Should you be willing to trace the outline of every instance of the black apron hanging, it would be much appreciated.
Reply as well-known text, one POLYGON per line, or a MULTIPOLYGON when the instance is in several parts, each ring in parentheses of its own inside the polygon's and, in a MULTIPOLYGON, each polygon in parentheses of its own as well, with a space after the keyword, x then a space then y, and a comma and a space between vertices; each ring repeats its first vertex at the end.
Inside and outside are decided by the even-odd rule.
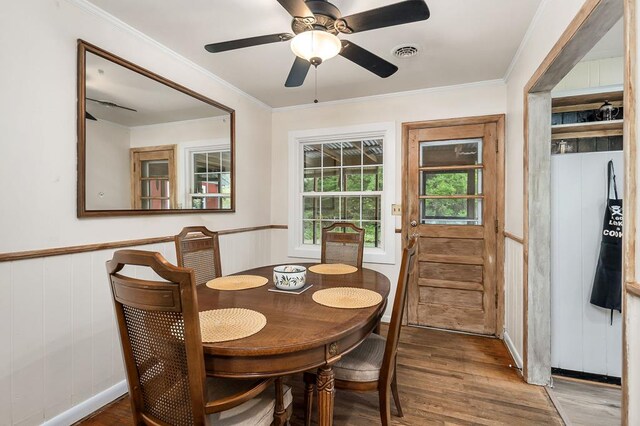
POLYGON ((602 237, 599 257, 594 280, 590 302, 594 305, 611 310, 611 315, 613 319, 613 310, 621 311, 622 265, 622 233, 623 223, 622 200, 618 198, 613 161, 609 161, 607 175, 608 184, 607 195, 607 203, 604 216, 602 237), (613 183, 615 199, 610 199, 610 188, 613 183))

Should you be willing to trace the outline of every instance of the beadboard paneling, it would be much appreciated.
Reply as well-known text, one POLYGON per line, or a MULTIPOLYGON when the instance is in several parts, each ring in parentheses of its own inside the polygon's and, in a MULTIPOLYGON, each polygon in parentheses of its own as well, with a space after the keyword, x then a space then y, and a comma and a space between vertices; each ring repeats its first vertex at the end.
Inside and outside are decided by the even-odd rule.
MULTIPOLYGON (((106 250, 0 263, 0 340, 9 344, 0 345, 0 425, 37 425, 58 415, 122 381, 125 376, 112 301, 104 263, 113 256, 114 249, 106 250)), ((220 236, 223 273, 228 274, 271 263, 271 229, 257 231, 220 236)), ((174 244, 171 242, 135 247, 142 250, 159 251, 169 262, 176 263, 174 244)), ((136 277, 153 279, 155 275, 144 268, 136 268, 134 272, 136 277)))
MULTIPOLYGON (((523 245, 509 238, 505 238, 505 330, 514 346, 510 349, 516 352, 514 355, 516 362, 522 361, 523 351, 523 318, 522 314, 523 310, 523 245)), ((517 366, 522 368, 522 364, 517 366)))

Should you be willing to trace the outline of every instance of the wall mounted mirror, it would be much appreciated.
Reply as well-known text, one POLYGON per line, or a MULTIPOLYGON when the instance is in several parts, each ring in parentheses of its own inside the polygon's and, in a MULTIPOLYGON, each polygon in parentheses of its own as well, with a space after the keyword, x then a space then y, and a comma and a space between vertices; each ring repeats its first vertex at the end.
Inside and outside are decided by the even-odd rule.
POLYGON ((235 159, 234 144, 235 116, 233 110, 227 107, 88 43, 78 40, 78 217, 126 215, 213 212, 235 212, 234 169, 235 159))

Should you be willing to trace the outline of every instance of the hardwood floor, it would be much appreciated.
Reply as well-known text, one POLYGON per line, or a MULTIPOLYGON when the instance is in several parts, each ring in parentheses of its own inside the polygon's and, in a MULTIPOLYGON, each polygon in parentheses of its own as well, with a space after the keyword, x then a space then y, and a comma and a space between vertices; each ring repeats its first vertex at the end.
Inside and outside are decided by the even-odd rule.
POLYGON ((579 381, 554 376, 554 386, 552 390, 564 413, 571 425, 580 426, 599 426, 603 425, 612 426, 621 424, 621 388, 617 386, 579 381))
MULTIPOLYGON (((395 417, 396 411, 392 402, 392 422, 398 425, 460 425, 483 424, 533 425, 538 424, 561 425, 562 421, 543 388, 526 384, 516 369, 508 367, 513 363, 502 341, 495 339, 404 326, 401 337, 398 354, 398 386, 405 416, 401 418, 395 417)), ((335 405, 335 425, 380 425, 377 393, 359 393, 342 391, 336 394, 335 405)), ((124 398, 79 424, 96 426, 120 424, 131 424, 128 398, 124 398)), ((303 424, 303 386, 301 374, 288 379, 294 390, 294 413, 290 423, 295 426, 303 424)), ((313 422, 318 420, 314 411, 313 422)))

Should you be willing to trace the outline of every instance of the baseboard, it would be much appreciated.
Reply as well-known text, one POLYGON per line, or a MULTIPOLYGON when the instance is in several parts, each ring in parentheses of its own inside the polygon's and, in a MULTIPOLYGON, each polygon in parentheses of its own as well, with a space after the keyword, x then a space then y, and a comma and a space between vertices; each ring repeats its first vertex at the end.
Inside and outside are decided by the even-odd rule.
POLYGON ((53 418, 43 423, 44 426, 68 426, 86 417, 128 392, 127 384, 124 380, 111 387, 78 404, 53 418))
POLYGON ((514 361, 519 369, 522 369, 523 365, 522 359, 511 339, 506 329, 503 334, 503 340, 514 361))

